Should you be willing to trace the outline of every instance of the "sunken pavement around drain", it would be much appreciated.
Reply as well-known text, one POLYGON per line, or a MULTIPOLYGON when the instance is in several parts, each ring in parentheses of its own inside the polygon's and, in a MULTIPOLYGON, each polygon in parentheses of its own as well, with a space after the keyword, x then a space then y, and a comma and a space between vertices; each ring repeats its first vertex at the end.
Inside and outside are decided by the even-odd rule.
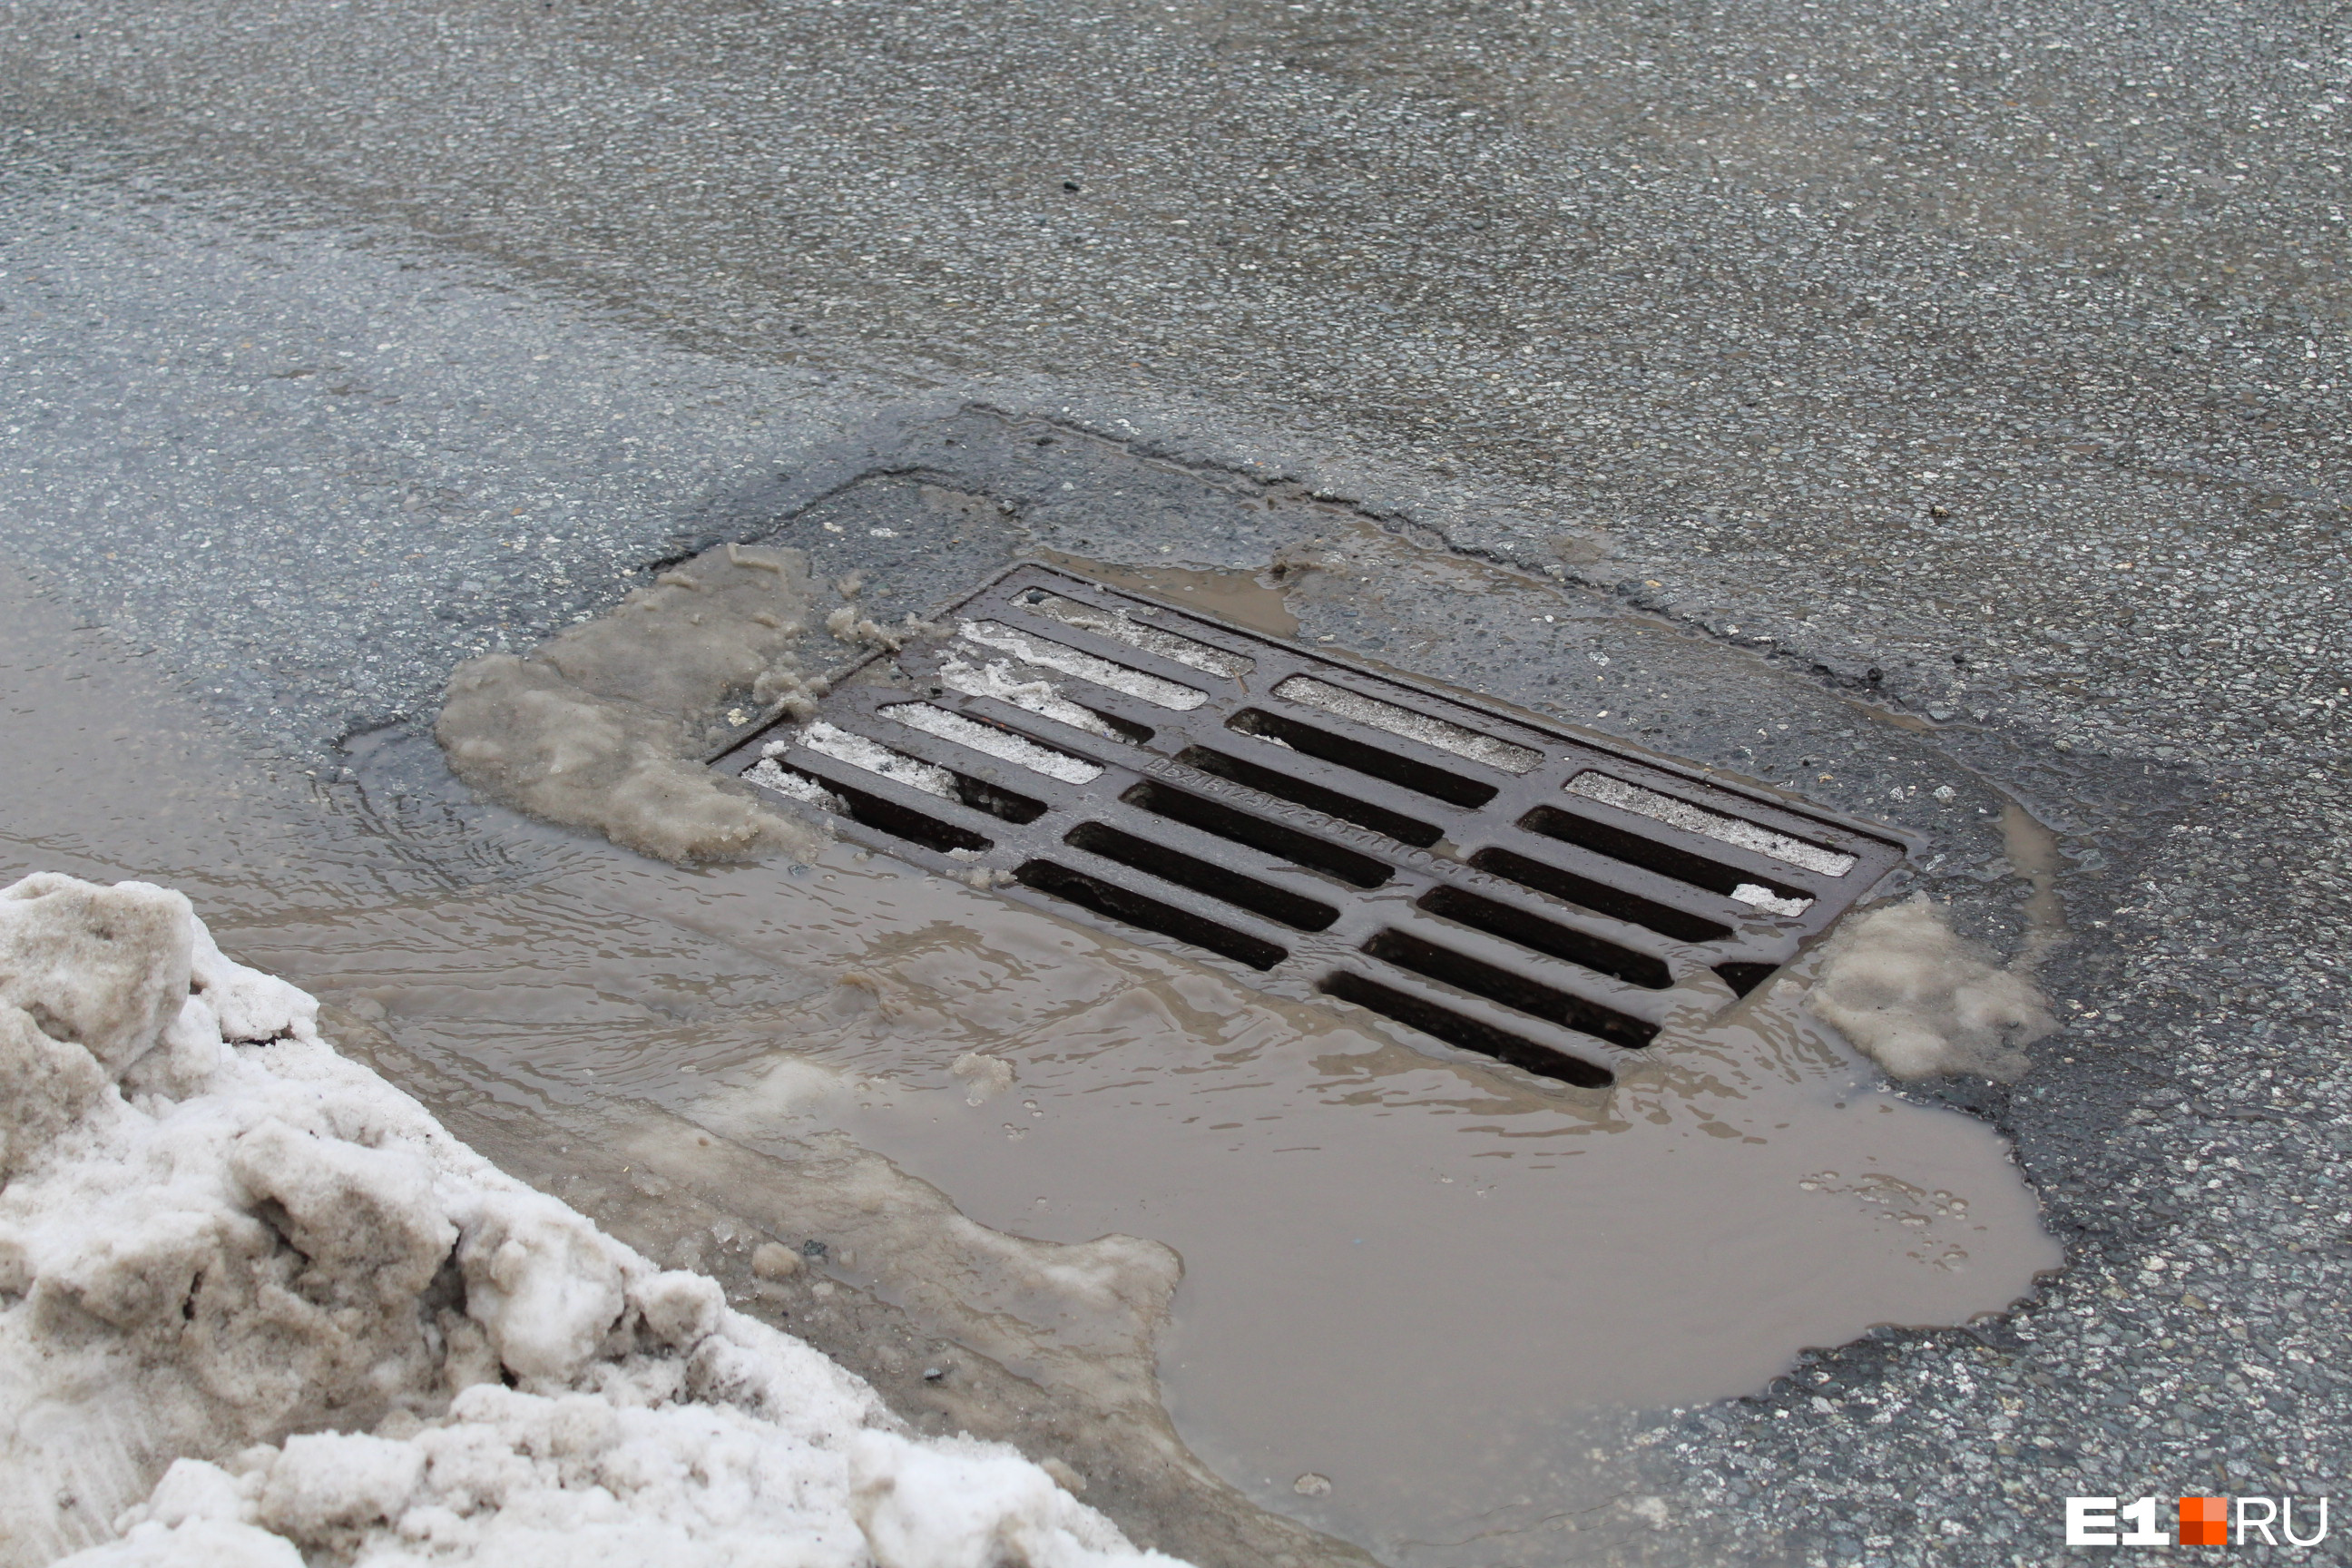
POLYGON ((2013 950, 2032 889, 1979 819, 1937 797, 1956 779, 2024 801, 2055 834, 2067 941, 2042 972, 2064 1027, 2016 1087, 1952 1079, 1913 1090, 1988 1117, 2013 1139, 2070 1268, 1998 1322, 1822 1351, 1760 1396, 1627 1426, 1660 1525, 1628 1560, 1967 1563, 2049 1560, 2066 1495, 2334 1494, 2352 1440, 2342 1332, 2352 1267, 2346 1016, 2347 390, 2340 25, 2305 7, 2058 4, 2017 15, 1769 1, 1733 14, 1546 7, 838 5, 794 12, 383 9, 320 26, 265 5, 61 4, 10 17, 0 228, 0 555, 283 772, 333 781, 349 737, 425 724, 456 658, 537 642, 696 549, 730 538, 803 546, 827 576, 866 571, 887 612, 935 605, 1022 551, 1229 570, 1320 550, 1296 598, 1305 637, 1814 797, 1920 837, 1919 883, 2013 950))

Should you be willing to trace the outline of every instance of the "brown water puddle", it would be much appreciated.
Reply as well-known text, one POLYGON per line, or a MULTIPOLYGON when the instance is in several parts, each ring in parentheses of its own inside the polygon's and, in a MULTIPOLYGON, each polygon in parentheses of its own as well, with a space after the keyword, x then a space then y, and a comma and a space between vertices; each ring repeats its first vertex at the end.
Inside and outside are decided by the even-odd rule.
MULTIPOLYGON (((854 962, 877 998, 872 1015, 794 1053, 847 1076, 833 1093, 796 1068, 772 1095, 740 1068, 690 1113, 742 1136, 802 1119, 837 1127, 948 1192, 982 1224, 1068 1241, 1119 1230, 1169 1243, 1186 1265, 1160 1365, 1167 1405, 1193 1449, 1266 1506, 1287 1509, 1386 1554, 1466 1526, 1544 1488, 1573 1487, 1580 1465, 1562 1424, 1596 1406, 1686 1404, 1754 1390, 1803 1346, 1838 1343, 1877 1323, 1947 1324, 2004 1307, 2060 1258, 1998 1140, 1978 1122, 1893 1100, 1798 1014, 1789 979, 1713 1028, 1653 1047, 1656 1066, 1604 1094, 1539 1090, 1473 1060, 1435 1060, 1368 1020, 1260 996, 1230 979, 1003 907, 954 886, 845 863, 801 885, 718 903, 648 905, 750 946, 821 931, 824 963, 854 962), (1015 1079, 985 1099, 946 1070, 966 1050, 1004 1058, 1015 1079), (1300 1477, 1328 1478, 1331 1490, 1301 1497, 1300 1477)), ((656 889, 605 893, 634 904, 656 889)))
POLYGON ((38 595, 29 581, 0 563, 0 876, 43 868, 108 879, 134 876, 178 887, 208 909, 267 910, 364 901, 435 885, 434 878, 404 870, 396 855, 342 856, 322 830, 310 781, 297 769, 272 772, 238 755, 185 694, 156 673, 151 660, 131 658, 38 595))
MULTIPOLYGON (((337 847, 380 828, 321 806, 296 780, 272 784, 174 716, 169 692, 84 650, 75 669, 24 614, 0 647, 14 744, 0 767, 0 859, 99 875, 151 874, 191 888, 236 950, 357 1012, 563 1136, 590 1111, 616 1125, 652 1107, 758 1150, 839 1132, 937 1187, 978 1226, 1057 1244, 1122 1233, 1172 1246, 1184 1268, 1158 1357, 1165 1404, 1192 1448, 1256 1500, 1412 1563, 1514 1562, 1498 1537, 1447 1550, 1500 1516, 1586 1498, 1594 1474, 1575 1431, 1580 1415, 1614 1406, 1687 1404, 1754 1390, 1805 1346, 1836 1343, 1876 1323, 1948 1324, 2004 1307, 2060 1259, 2000 1141, 1979 1122, 1895 1100, 1796 1009, 1803 977, 1785 978, 1704 1034, 1663 1037, 1649 1067, 1601 1094, 1544 1089, 1475 1060, 1425 1053, 1366 1016, 1265 997, 1222 973, 1094 933, 842 847, 801 873, 778 865, 689 873, 570 839, 528 875, 465 889, 385 849, 337 847)), ((1073 1252, 1062 1289, 1051 1257, 1033 1260, 1025 1294, 974 1285, 970 1312, 1027 1316, 1064 1358, 1114 1354, 1151 1331, 1101 1258, 1073 1252), (1122 1326, 1096 1333, 1090 1300, 1122 1326)), ((930 1247, 901 1237, 838 1272, 895 1301, 955 1294, 977 1242, 930 1247)))
POLYGON ((2068 936, 2063 907, 2055 885, 2063 859, 2055 833, 2014 799, 2003 799, 2000 826, 2004 850, 2014 870, 2027 881, 2031 891, 2023 908, 2027 931, 2017 963, 2029 973, 2068 936))
POLYGON ((1877 1323, 1946 1324, 2004 1307, 2060 1258, 1996 1137, 1976 1121, 1891 1099, 1795 1009, 1802 979, 1785 979, 1716 1027, 1653 1047, 1656 1065, 1605 1094, 1543 1090, 1472 1059, 1440 1060, 1326 1007, 1267 998, 1226 977, 842 848, 803 877, 761 867, 689 877, 622 859, 462 910, 380 909, 302 932, 311 982, 433 1029, 497 1078, 557 1099, 614 1092, 644 1097, 748 1145, 836 1128, 943 1191, 982 1226, 1065 1243, 1122 1232, 1173 1246, 1185 1269, 1159 1361, 1167 1406, 1192 1448, 1251 1495, 1390 1555, 1583 1478, 1573 1419, 1600 1406, 1686 1404, 1752 1391, 1805 1346, 1840 1342, 1877 1323), (955 1067, 969 1052, 1007 1063, 1010 1084, 955 1067), (1329 1492, 1297 1493, 1303 1476, 1328 1478, 1329 1492))
POLYGON ((1284 588, 1265 581, 1266 574, 1248 571, 1114 564, 1042 547, 1034 553, 1045 563, 1097 578, 1119 588, 1148 595, 1277 637, 1296 637, 1299 623, 1288 607, 1284 588))

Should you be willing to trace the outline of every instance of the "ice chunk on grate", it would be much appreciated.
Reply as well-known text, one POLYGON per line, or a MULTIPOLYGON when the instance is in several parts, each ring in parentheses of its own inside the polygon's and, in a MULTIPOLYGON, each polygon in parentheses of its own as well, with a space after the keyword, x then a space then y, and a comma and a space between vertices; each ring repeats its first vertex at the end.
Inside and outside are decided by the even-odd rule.
POLYGON ((950 771, 892 750, 866 737, 821 721, 804 727, 796 739, 809 750, 919 791, 950 801, 960 797, 950 771))
POLYGON ((1206 692, 1146 672, 1123 666, 1059 643, 1029 635, 992 621, 963 621, 959 631, 970 644, 1009 653, 1026 663, 1066 674, 1172 710, 1186 711, 1207 701, 1206 692))
POLYGON ((1275 688, 1275 696, 1394 734, 1516 774, 1527 773, 1543 759, 1538 752, 1445 721, 1304 676, 1294 676, 1275 688))
POLYGON ((878 709, 879 713, 899 723, 1069 784, 1081 784, 1092 782, 1105 771, 1101 766, 1068 753, 1037 744, 1010 731, 924 703, 898 703, 878 709))
POLYGON ((1784 897, 1759 884, 1744 882, 1738 885, 1729 896, 1737 901, 1743 902, 1766 912, 1791 918, 1803 914, 1814 901, 1809 898, 1784 897))
MULTIPOLYGON (((1856 857, 1801 840, 1597 772, 1588 771, 1576 774, 1565 787, 1567 792, 1827 876, 1842 877, 1856 864, 1856 857)), ((1772 907, 1762 900, 1747 897, 1745 889, 1733 895, 1763 909, 1772 907)), ((1777 910, 1773 912, 1798 913, 1802 910, 1777 910)))

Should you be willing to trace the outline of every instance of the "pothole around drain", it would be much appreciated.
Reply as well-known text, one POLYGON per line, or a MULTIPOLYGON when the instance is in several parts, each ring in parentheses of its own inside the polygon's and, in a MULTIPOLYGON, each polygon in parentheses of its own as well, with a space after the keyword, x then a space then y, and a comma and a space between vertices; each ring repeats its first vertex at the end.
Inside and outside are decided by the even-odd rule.
POLYGON ((924 868, 1122 935, 1243 966, 1266 989, 1354 1003, 1423 1036, 1577 1087, 1603 1088, 1673 1020, 1710 1017, 1756 987, 1856 903, 1905 854, 1900 843, 1853 820, 1727 787, 1689 766, 1644 758, 1049 567, 1025 563, 1003 574, 940 618, 950 635, 873 654, 840 680, 812 720, 772 719, 712 759, 788 812, 830 814, 842 836, 924 868))

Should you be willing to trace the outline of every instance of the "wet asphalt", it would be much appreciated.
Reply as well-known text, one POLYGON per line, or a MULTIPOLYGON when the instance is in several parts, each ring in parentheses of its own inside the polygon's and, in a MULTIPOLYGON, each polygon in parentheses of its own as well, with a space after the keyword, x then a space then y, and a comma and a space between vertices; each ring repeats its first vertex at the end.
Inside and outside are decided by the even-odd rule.
POLYGON ((1988 825, 2014 798, 2057 833, 2069 942, 2043 974, 2069 1025, 2020 1086, 1931 1085, 2010 1131, 2071 1263, 2027 1308, 1971 1332, 1890 1333, 1815 1358, 1759 1398, 1626 1423, 1625 1561, 1995 1563, 2056 1560, 2066 1495, 2327 1494, 2345 1503, 2349 1194, 2346 533, 2352 521, 2346 163, 2352 28, 2322 7, 1642 5, 379 5, 0 7, 0 551, 283 768, 334 778, 344 737, 426 716, 450 663, 600 610, 661 563, 724 537, 797 542, 912 608, 1035 546, 1124 563, 1256 568, 1292 550, 1305 636, 1889 820, 1918 838, 1917 876, 1981 936, 2014 947, 2028 886, 1988 825))

